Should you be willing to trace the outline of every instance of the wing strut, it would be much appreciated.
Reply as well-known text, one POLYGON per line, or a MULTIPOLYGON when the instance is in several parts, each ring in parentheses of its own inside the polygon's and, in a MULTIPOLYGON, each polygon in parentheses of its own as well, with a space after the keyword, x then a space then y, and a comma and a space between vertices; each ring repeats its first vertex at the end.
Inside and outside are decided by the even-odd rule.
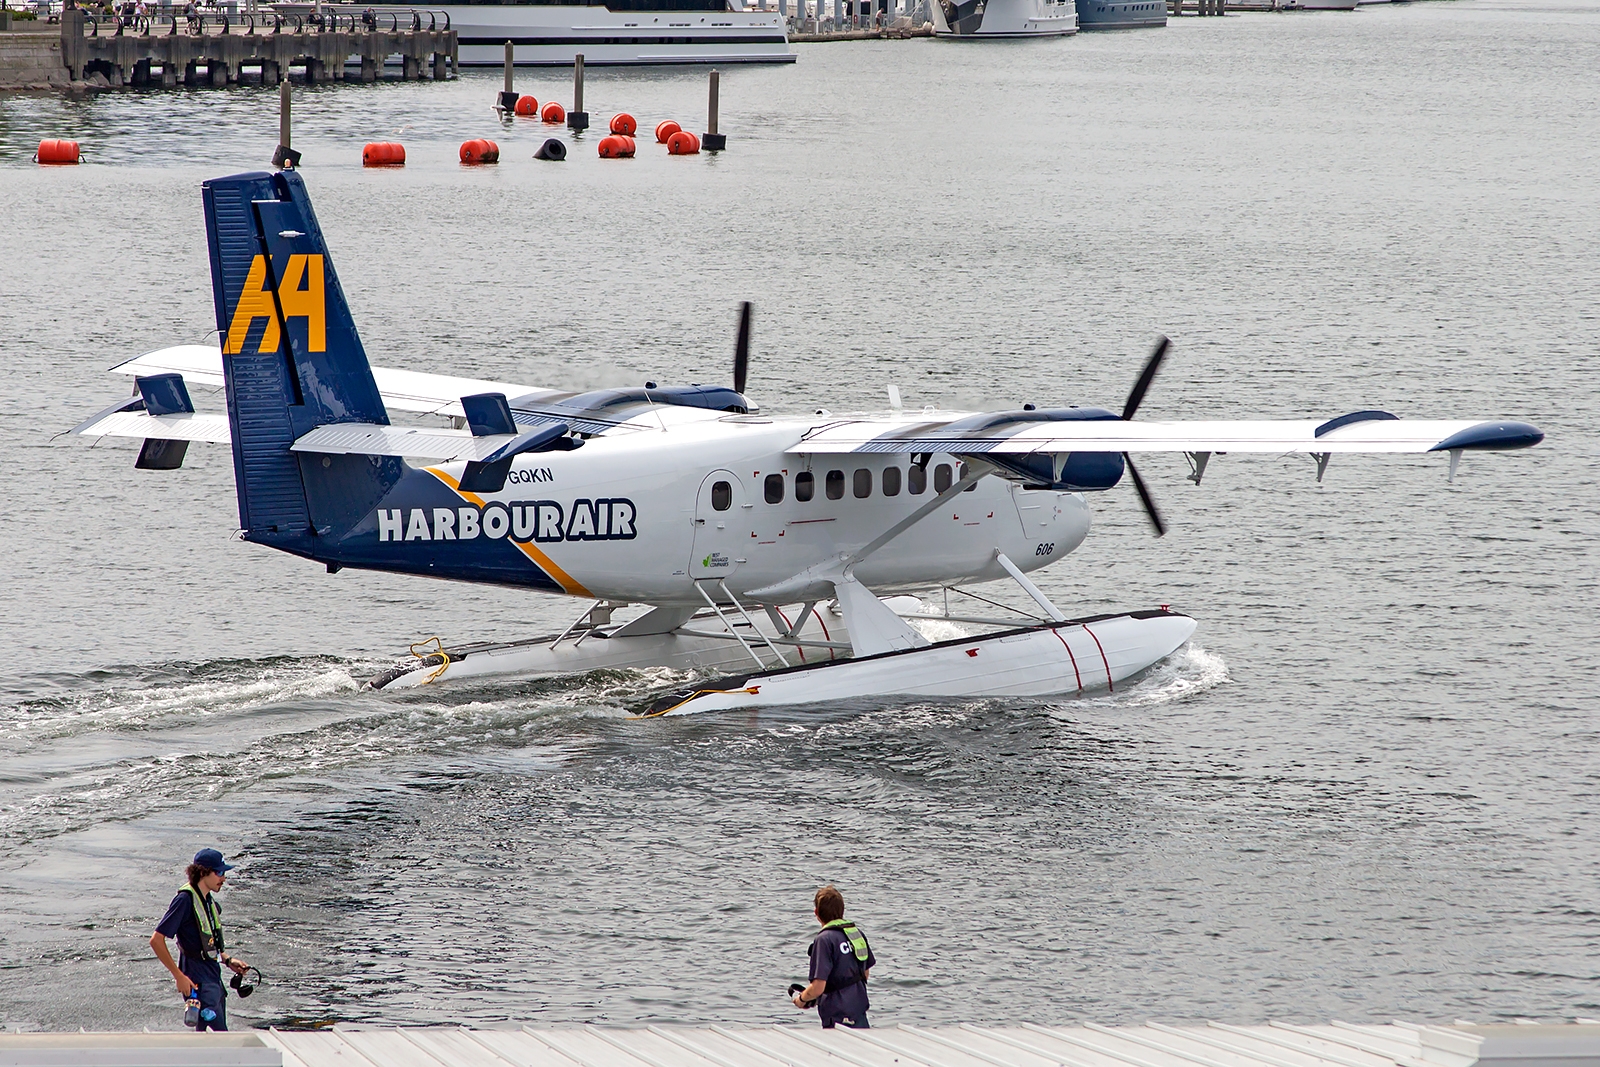
POLYGON ((1025 574, 1002 552, 997 549, 995 553, 995 559, 1017 583, 1045 612, 1054 622, 1064 622, 1068 619, 1025 574))

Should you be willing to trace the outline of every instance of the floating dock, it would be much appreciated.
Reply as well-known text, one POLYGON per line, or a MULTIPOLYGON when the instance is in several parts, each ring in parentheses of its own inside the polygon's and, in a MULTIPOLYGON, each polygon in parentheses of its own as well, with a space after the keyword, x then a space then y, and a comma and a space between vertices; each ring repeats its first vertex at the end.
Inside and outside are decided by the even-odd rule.
POLYGON ((889 1026, 865 1031, 821 1029, 812 1023, 762 1027, 687 1026, 534 1028, 396 1027, 339 1026, 309 1031, 262 1030, 231 1033, 0 1034, 0 1067, 324 1067, 1476 1067, 1600 1067, 1600 1025, 1361 1025, 1345 1023, 1237 1026, 1220 1023, 1110 1027, 1088 1023, 1078 1026, 889 1026))

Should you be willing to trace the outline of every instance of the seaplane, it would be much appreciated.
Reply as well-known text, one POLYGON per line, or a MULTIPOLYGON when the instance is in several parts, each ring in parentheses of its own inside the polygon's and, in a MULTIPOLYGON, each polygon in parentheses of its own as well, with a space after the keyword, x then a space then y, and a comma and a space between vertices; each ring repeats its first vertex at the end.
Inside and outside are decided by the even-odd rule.
POLYGON ((905 410, 893 393, 888 414, 767 416, 747 397, 751 308, 741 308, 730 386, 657 384, 579 392, 370 366, 299 172, 234 174, 202 183, 218 342, 162 348, 112 368, 135 379, 133 392, 70 431, 87 438, 139 438, 138 469, 178 470, 192 441, 231 445, 242 539, 325 565, 499 585, 582 600, 581 613, 561 632, 509 643, 427 643, 369 683, 379 689, 618 668, 675 667, 688 681, 640 698, 640 716, 871 698, 1042 697, 1115 689, 1178 651, 1197 629, 1194 618, 1164 606, 1070 619, 1028 576, 1077 549, 1090 531, 1089 498, 1129 480, 1158 536, 1163 519, 1132 458, 1135 452, 1184 452, 1198 486, 1212 457, 1230 453, 1304 453, 1315 459, 1318 481, 1333 454, 1429 452, 1447 455, 1452 479, 1463 454, 1529 448, 1544 439, 1537 426, 1509 419, 1411 420, 1373 409, 1297 420, 1151 422, 1135 418, 1170 346, 1159 341, 1119 412, 1087 405, 984 411, 905 410), (961 608, 984 599, 963 586, 1010 579, 1034 608, 961 608), (195 392, 224 393, 226 412, 196 411, 195 392))

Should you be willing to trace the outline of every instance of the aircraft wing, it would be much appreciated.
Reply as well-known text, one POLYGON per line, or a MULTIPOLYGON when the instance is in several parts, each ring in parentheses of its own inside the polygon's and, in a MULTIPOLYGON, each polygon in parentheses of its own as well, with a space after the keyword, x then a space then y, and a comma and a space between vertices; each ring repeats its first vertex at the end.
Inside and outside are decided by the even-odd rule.
MULTIPOLYGON (((546 396, 556 398, 571 395, 561 391, 508 383, 377 367, 371 370, 387 410, 463 418, 464 414, 459 401, 462 396, 486 393, 502 393, 516 402, 536 402, 546 396)), ((220 349, 213 345, 182 345, 151 352, 113 367, 112 372, 133 376, 178 373, 189 383, 221 388, 224 384, 220 349)), ((127 436, 149 436, 142 433, 127 436)), ((226 434, 220 441, 228 442, 226 434)))
POLYGON ((800 454, 886 453, 1025 454, 1168 452, 1209 453, 1246 452, 1275 453, 1417 453, 1462 450, 1502 450, 1529 447, 1543 439, 1543 433, 1530 423, 1506 420, 1411 420, 1376 411, 1360 412, 1326 420, 1125 421, 1112 414, 1091 409, 1058 409, 1054 411, 1023 411, 956 417, 946 421, 847 421, 817 427, 788 451, 800 454))

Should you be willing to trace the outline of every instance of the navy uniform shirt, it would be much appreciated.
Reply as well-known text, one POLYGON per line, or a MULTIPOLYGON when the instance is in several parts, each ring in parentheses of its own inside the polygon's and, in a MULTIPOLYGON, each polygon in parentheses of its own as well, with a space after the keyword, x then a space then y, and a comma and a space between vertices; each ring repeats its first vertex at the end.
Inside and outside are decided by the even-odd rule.
POLYGON ((809 980, 826 980, 828 987, 817 1004, 819 1016, 825 1019, 858 1018, 870 1008, 863 975, 876 963, 868 942, 868 958, 864 962, 857 960, 852 944, 844 932, 837 928, 821 930, 808 949, 810 960, 809 980))
MULTIPOLYGON (((166 937, 175 938, 178 942, 180 953, 178 962, 180 971, 198 983, 203 977, 220 982, 220 962, 204 959, 200 927, 194 911, 193 898, 189 892, 180 890, 172 901, 155 931, 166 937)), ((220 908, 214 897, 211 897, 211 908, 213 916, 220 920, 220 908)))

